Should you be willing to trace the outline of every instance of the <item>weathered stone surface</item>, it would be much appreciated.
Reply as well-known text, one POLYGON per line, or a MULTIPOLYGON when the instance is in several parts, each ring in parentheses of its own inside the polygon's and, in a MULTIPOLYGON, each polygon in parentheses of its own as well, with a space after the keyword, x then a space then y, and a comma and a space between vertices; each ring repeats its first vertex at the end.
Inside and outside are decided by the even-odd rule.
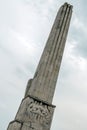
POLYGON ((31 86, 31 84, 33 80, 34 79, 30 79, 27 84, 26 90, 25 93, 25 97, 29 96, 28 95, 29 90, 31 86))
POLYGON ((30 88, 28 92, 29 95, 32 95, 49 103, 52 103, 54 93, 57 80, 57 79, 59 72, 60 67, 63 54, 65 44, 68 31, 70 20, 72 12, 72 6, 66 3, 60 8, 60 9, 59 13, 58 13, 56 18, 51 32, 48 39, 46 46, 44 50, 38 66, 30 88))
POLYGON ((43 130, 42 127, 43 126, 41 126, 37 123, 38 124, 34 123, 28 122, 30 123, 24 123, 22 129, 23 130, 43 130))
POLYGON ((24 129, 26 127, 26 129, 28 129, 27 127, 29 127, 32 129, 33 127, 33 129, 37 130, 38 129, 45 130, 43 129, 48 130, 50 129, 48 128, 50 128, 53 115, 54 110, 54 106, 50 106, 47 104, 43 102, 35 100, 35 99, 29 97, 25 98, 22 102, 20 106, 17 114, 15 118, 17 120, 21 122, 25 122, 23 123, 27 124, 27 126, 25 125, 24 124, 22 129, 24 129), (31 127, 32 126, 32 128, 31 127))
POLYGON ((20 125, 22 124, 16 121, 15 121, 11 123, 10 123, 7 130, 21 130, 22 125, 20 125))
POLYGON ((50 130, 54 109, 55 108, 52 104, 53 97, 58 76, 62 58, 65 44, 68 31, 71 17, 72 13, 72 6, 66 3, 59 9, 59 10, 54 23, 46 45, 42 55, 39 63, 35 74, 33 79, 30 79, 27 85, 27 87, 25 93, 25 98, 23 99, 16 116, 14 122, 10 123, 7 130, 50 130))

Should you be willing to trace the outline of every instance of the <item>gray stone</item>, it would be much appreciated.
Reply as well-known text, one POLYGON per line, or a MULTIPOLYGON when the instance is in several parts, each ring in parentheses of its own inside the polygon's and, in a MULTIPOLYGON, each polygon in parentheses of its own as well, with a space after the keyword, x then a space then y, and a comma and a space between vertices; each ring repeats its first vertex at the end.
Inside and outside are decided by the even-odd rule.
POLYGON ((27 124, 27 126, 25 125, 23 125, 24 129, 26 127, 26 130, 28 126, 29 127, 31 128, 31 126, 36 130, 35 128, 44 130, 45 127, 45 130, 48 130, 51 125, 51 123, 53 115, 54 110, 54 106, 50 105, 47 104, 41 101, 37 100, 33 98, 28 97, 26 98, 22 101, 22 102, 20 106, 17 114, 15 118, 15 120, 19 120, 17 121, 22 122, 26 124, 27 124))
POLYGON ((7 130, 21 130, 22 124, 16 121, 12 122, 9 124, 9 125, 7 130))
POLYGON ((52 120, 55 106, 52 105, 52 102, 56 84, 62 59, 63 54, 66 40, 70 22, 72 13, 72 6, 66 3, 59 9, 59 10, 52 28, 51 32, 49 36, 44 50, 37 68, 35 73, 34 78, 29 80, 27 85, 24 98, 21 103, 21 104, 17 113, 14 121, 10 123, 7 130, 50 130, 52 120))
POLYGON ((71 6, 68 4, 64 4, 60 9, 55 20, 52 30, 50 34, 41 58, 34 77, 30 88, 28 92, 29 95, 32 95, 43 100, 47 102, 52 103, 54 93, 57 80, 57 79, 59 72, 60 67, 62 58, 65 45, 67 35, 68 31, 70 18, 72 13, 72 6, 71 6))

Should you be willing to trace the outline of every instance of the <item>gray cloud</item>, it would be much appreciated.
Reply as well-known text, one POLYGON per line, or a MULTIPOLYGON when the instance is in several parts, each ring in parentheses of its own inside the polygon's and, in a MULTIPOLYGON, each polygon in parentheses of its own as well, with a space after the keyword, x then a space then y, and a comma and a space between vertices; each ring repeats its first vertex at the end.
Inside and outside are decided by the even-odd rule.
MULTIPOLYGON (((48 36, 58 10, 59 6, 65 2, 64 0, 59 1, 55 0, 39 0, 35 1, 23 0, 14 0, 16 1, 10 0, 4 0, 0 2, 0 59, 0 87, 0 118, 1 122, 0 127, 2 130, 6 129, 9 122, 13 120, 19 106, 20 102, 23 97, 27 82, 29 78, 32 78, 40 58, 42 52, 46 42, 48 36)), ((86 85, 87 83, 86 79, 87 67, 87 63, 86 59, 87 55, 86 51, 87 47, 86 42, 87 41, 86 34, 87 34, 86 27, 87 18, 86 17, 86 1, 84 0, 82 1, 68 0, 68 2, 74 5, 72 22, 70 28, 66 46, 61 67, 58 81, 54 99, 53 103, 57 105, 53 121, 52 128, 54 130, 82 130, 82 129, 86 130, 87 128, 86 122, 87 118, 87 100, 86 102, 87 96, 87 89, 86 85)))

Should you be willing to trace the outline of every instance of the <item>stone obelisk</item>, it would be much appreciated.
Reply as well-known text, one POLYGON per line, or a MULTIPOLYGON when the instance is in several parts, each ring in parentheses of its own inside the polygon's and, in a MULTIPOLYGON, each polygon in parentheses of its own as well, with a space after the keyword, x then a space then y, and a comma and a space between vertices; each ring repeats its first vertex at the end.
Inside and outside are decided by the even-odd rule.
POLYGON ((53 105, 52 104, 53 97, 58 76, 61 62, 63 54, 65 44, 68 31, 70 23, 72 12, 72 5, 66 3, 62 6, 61 6, 59 10, 55 20, 51 31, 48 39, 44 50, 37 68, 34 76, 33 79, 30 79, 27 85, 27 86, 24 99, 22 101, 18 111, 14 120, 15 121, 10 122, 10 123, 7 130, 50 130, 51 124, 52 119, 55 106, 53 105))

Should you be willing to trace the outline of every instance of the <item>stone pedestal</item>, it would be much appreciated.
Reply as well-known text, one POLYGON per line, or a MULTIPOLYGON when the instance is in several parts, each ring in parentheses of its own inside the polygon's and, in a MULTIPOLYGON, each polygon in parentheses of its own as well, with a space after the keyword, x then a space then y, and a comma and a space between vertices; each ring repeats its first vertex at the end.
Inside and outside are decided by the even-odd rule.
POLYGON ((10 123, 7 130, 50 130, 50 128, 52 120, 54 110, 55 106, 52 105, 40 100, 35 98, 36 97, 27 96, 29 97, 27 97, 23 99, 18 111, 14 121, 10 123))

